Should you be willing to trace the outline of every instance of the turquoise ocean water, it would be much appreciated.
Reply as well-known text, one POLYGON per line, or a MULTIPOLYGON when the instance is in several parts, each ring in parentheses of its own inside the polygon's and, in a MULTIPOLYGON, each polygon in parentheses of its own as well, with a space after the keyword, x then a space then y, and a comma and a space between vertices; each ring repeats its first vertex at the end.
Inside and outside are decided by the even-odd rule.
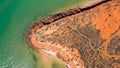
MULTIPOLYGON (((74 7, 79 4, 82 3, 82 0, 0 0, 0 68, 37 68, 37 60, 32 53, 30 48, 29 47, 28 43, 27 45, 26 37, 28 30, 31 24, 36 20, 47 16, 53 14, 66 10, 70 8, 74 7)), ((53 66, 58 66, 56 65, 55 65, 53 66)), ((42 65, 41 68, 43 68, 42 65)))

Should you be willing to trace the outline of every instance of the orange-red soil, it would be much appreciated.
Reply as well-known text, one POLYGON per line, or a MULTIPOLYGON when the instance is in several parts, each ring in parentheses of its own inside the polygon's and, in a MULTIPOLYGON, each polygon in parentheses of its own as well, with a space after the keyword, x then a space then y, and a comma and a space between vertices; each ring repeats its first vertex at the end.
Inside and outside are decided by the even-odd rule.
POLYGON ((36 48, 38 50, 40 49, 49 50, 47 51, 51 50, 55 52, 56 52, 56 56, 60 58, 65 62, 70 65, 71 68, 120 68, 120 0, 111 0, 111 1, 101 4, 95 7, 73 15, 71 16, 66 17, 59 20, 55 21, 50 24, 45 25, 44 23, 38 24, 36 25, 38 26, 33 25, 30 31, 29 40, 32 44, 32 47, 36 48))

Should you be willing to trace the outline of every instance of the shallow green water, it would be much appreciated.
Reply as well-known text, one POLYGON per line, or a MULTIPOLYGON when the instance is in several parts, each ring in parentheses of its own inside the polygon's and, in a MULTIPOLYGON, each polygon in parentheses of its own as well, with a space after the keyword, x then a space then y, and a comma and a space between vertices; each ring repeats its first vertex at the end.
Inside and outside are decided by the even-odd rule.
MULTIPOLYGON (((30 25, 38 18, 42 18, 48 16, 48 15, 63 11, 64 10, 71 8, 81 3, 82 0, 0 0, 0 68, 35 68, 37 67, 36 63, 37 64, 36 58, 34 56, 31 52, 30 48, 29 48, 25 38, 30 25)), ((41 68, 43 68, 42 65, 41 68)), ((53 65, 56 66, 58 65, 53 65)))

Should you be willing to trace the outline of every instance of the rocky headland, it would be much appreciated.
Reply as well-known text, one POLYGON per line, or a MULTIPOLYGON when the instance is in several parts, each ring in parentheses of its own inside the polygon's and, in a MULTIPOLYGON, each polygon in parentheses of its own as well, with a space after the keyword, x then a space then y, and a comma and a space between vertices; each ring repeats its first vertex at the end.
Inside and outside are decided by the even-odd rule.
POLYGON ((30 43, 32 48, 33 48, 40 52, 41 51, 47 54, 55 56, 62 60, 68 68, 120 68, 120 0, 112 0, 110 1, 102 0, 98 3, 96 3, 85 8, 79 8, 81 7, 74 8, 64 12, 49 16, 46 19, 39 21, 36 22, 31 26, 28 38, 28 40, 30 43))

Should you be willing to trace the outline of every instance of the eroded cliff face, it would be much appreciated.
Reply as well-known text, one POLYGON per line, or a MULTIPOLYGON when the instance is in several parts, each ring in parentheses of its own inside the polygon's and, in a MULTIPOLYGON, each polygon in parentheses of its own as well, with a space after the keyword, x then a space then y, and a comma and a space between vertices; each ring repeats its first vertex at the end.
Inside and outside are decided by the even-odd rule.
POLYGON ((71 16, 66 17, 51 23, 52 24, 44 25, 43 23, 41 28, 39 23, 39 27, 34 29, 31 29, 31 33, 29 37, 30 40, 34 47, 38 49, 42 49, 50 51, 50 50, 56 52, 56 56, 60 58, 67 64, 71 66, 71 68, 120 68, 120 0, 111 0, 111 1, 101 4, 95 7, 90 9, 76 14, 71 16))

